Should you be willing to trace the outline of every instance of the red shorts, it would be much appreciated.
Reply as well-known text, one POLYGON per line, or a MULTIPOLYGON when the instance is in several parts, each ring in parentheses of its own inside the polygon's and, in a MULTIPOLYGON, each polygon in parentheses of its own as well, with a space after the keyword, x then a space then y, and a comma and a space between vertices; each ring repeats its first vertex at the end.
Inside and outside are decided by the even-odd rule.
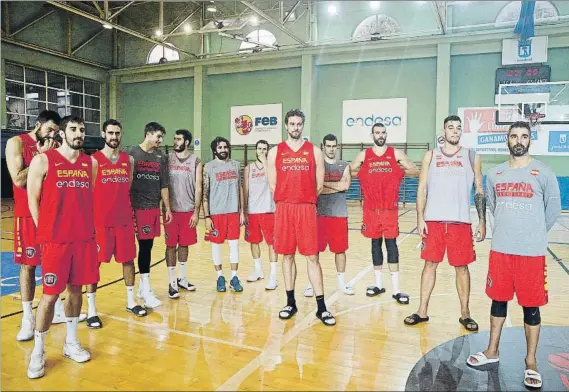
POLYGON ((62 293, 65 289, 67 284, 78 286, 94 284, 99 282, 99 263, 97 259, 97 250, 94 238, 90 240, 70 243, 46 243, 41 245, 42 259, 42 267, 43 293, 49 295, 57 295, 62 293))
POLYGON ((134 224, 115 227, 104 227, 96 229, 96 239, 99 262, 109 263, 114 254, 115 261, 119 263, 123 263, 131 261, 136 257, 136 250, 134 224))
POLYGON ((268 245, 273 245, 274 241, 274 213, 262 213, 258 214, 248 214, 248 223, 246 227, 245 236, 246 241, 253 244, 258 244, 262 242, 263 238, 268 245))
POLYGON ((547 271, 545 256, 525 256, 513 255, 496 252, 491 250, 489 260, 489 269, 487 277, 486 294, 492 299, 496 301, 506 302, 512 300, 515 291, 520 306, 527 307, 539 307, 548 304, 547 271))
POLYGON ((315 204, 295 204, 278 202, 276 206, 274 234, 274 247, 275 253, 283 255, 290 255, 296 253, 297 247, 300 254, 306 256, 316 255, 318 252, 317 211, 315 204))
POLYGON ((364 209, 363 214, 363 223, 361 229, 362 234, 367 238, 377 239, 378 238, 394 239, 398 237, 399 233, 398 222, 398 209, 364 209))
POLYGON ((16 264, 22 264, 32 266, 38 266, 41 264, 40 251, 40 246, 35 242, 36 234, 36 228, 32 216, 28 217, 14 217, 14 260, 16 264))
POLYGON ((325 252, 327 245, 332 253, 344 253, 348 248, 348 221, 346 217, 338 217, 318 216, 317 220, 318 222, 318 248, 319 252, 325 252))
POLYGON ((172 212, 172 221, 168 224, 164 223, 166 246, 170 247, 174 247, 178 245, 183 246, 189 246, 197 243, 197 227, 191 228, 189 224, 194 212, 193 210, 189 212, 172 212))
POLYGON ((160 212, 159 208, 155 208, 157 209, 134 210, 134 218, 137 236, 139 240, 152 239, 161 235, 160 222, 160 212))
POLYGON ((421 258, 425 260, 437 263, 442 262, 446 251, 449 264, 455 267, 468 265, 476 260, 476 256, 472 234, 471 224, 465 223, 448 223, 432 221, 426 222, 428 233, 422 242, 421 258))
POLYGON ((210 233, 206 231, 205 240, 214 243, 221 244, 225 242, 225 240, 237 240, 240 236, 240 213, 230 213, 228 214, 211 215, 211 217, 213 224, 213 229, 210 233))

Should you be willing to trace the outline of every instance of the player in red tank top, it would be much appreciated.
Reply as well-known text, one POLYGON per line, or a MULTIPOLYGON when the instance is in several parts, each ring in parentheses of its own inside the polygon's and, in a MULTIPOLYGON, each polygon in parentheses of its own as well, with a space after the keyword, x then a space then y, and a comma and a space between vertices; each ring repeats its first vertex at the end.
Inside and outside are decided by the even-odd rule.
MULTIPOLYGON (((6 143, 6 161, 13 185, 14 209, 14 261, 20 265, 20 272, 19 279, 23 312, 21 328, 17 336, 18 341, 32 340, 34 333, 32 307, 35 290, 35 276, 36 266, 41 265, 40 248, 36 241, 36 229, 29 210, 26 183, 29 166, 34 156, 55 147, 56 143, 54 139, 55 133, 58 129, 61 119, 58 113, 53 111, 42 111, 36 120, 34 129, 27 133, 12 137, 6 143)), ((66 321, 62 301, 58 300, 56 304, 54 317, 52 323, 62 323, 66 321)))
POLYGON ((372 126, 371 134, 374 143, 373 147, 360 152, 351 164, 352 171, 359 170, 358 175, 363 197, 363 222, 361 231, 364 236, 372 239, 372 259, 375 271, 376 285, 367 288, 366 295, 372 297, 386 292, 382 282, 382 271, 383 261, 382 242, 385 237, 388 262, 392 280, 393 298, 401 304, 409 304, 409 296, 399 291, 399 255, 396 239, 399 233, 398 226, 398 205, 400 184, 404 176, 416 177, 420 174, 416 167, 402 151, 386 145, 387 131, 383 123, 377 123, 372 126))
MULTIPOLYGON (((132 181, 134 158, 119 149, 122 137, 122 125, 117 120, 109 119, 103 125, 101 134, 105 142, 103 149, 93 154, 98 163, 98 171, 94 191, 94 213, 98 260, 102 263, 109 263, 113 255, 116 262, 122 264, 123 276, 127 291, 127 311, 141 317, 148 315, 146 309, 136 303, 134 293, 135 276, 134 259, 136 255, 135 233, 133 219, 133 213, 130 200, 130 186, 132 181)), ((97 284, 87 285, 87 299, 88 303, 87 326, 95 329, 102 328, 103 324, 98 316, 96 308, 96 296, 97 284)))
POLYGON ((283 255, 283 271, 288 303, 279 314, 280 319, 290 319, 298 311, 294 295, 296 272, 295 254, 298 246, 298 251, 308 259, 307 267, 310 282, 314 288, 318 309, 316 315, 326 325, 335 325, 336 321, 325 305, 322 272, 318 255, 317 214, 316 205, 318 194, 322 191, 324 180, 324 161, 322 151, 306 140, 301 139, 305 118, 304 114, 299 110, 290 110, 285 117, 285 123, 288 135, 287 141, 281 143, 271 149, 267 159, 267 174, 276 205, 274 239, 274 251, 283 255))
POLYGON ((95 159, 81 152, 85 136, 85 127, 83 119, 68 115, 61 120, 59 133, 64 143, 56 149, 34 157, 30 165, 27 181, 28 203, 33 220, 37 227, 37 241, 41 244, 42 264, 43 294, 37 309, 35 331, 35 345, 31 355, 27 374, 29 378, 39 378, 45 374, 45 340, 57 298, 68 286, 66 317, 67 315, 67 336, 63 351, 63 355, 80 363, 90 360, 90 354, 80 344, 77 337, 77 325, 82 303, 82 286, 99 282, 99 268, 96 249, 93 210, 93 189, 98 167, 95 159))

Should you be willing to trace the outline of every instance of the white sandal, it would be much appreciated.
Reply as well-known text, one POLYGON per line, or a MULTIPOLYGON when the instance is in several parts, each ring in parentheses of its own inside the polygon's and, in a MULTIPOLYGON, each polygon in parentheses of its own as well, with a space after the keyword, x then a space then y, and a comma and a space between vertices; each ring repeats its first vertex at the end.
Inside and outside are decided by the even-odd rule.
POLYGON ((526 369, 524 373, 524 383, 527 387, 534 388, 541 388, 542 384, 542 380, 541 375, 537 372, 533 370, 529 369, 526 369), (539 381, 535 384, 529 383, 527 382, 527 379, 539 381))
POLYGON ((489 358, 482 352, 478 352, 478 353, 470 355, 467 359, 467 364, 474 367, 482 366, 488 364, 499 362, 499 358, 489 358), (471 357, 477 360, 477 362, 475 363, 471 361, 471 357))

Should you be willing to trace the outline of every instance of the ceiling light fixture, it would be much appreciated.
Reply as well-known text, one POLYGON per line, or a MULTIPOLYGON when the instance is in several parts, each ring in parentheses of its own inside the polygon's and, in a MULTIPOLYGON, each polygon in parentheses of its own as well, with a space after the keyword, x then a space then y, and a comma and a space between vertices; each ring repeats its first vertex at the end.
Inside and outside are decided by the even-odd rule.
POLYGON ((108 23, 104 22, 106 23, 102 23, 102 26, 106 29, 111 29, 114 27, 108 23))
POLYGON ((190 33, 192 30, 192 28, 190 24, 185 24, 184 26, 184 30, 186 33, 190 33))
POLYGON ((334 4, 328 6, 328 13, 331 15, 336 15, 338 11, 336 5, 332 5, 334 4))
POLYGON ((370 4, 370 6, 372 10, 376 10, 380 8, 380 1, 371 1, 370 4))

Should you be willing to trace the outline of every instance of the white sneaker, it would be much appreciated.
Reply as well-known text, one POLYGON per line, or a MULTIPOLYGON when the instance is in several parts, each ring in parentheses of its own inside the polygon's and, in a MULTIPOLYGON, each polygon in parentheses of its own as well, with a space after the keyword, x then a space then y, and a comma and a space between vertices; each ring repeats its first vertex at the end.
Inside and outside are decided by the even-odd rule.
POLYGON ((143 295, 143 299, 145 307, 150 308, 156 308, 162 305, 162 301, 161 301, 156 297, 152 291, 146 291, 143 295))
POLYGON ((338 287, 339 290, 343 291, 344 294, 349 295, 354 295, 354 291, 352 287, 347 285, 343 287, 338 287))
POLYGON ((71 343, 66 342, 64 345, 63 352, 64 357, 69 358, 79 363, 81 363, 89 361, 91 357, 89 352, 82 347, 79 341, 71 343))
POLYGON ((45 375, 45 353, 43 350, 39 353, 34 352, 36 351, 32 351, 28 368, 27 373, 28 378, 33 379, 39 378, 45 375))
POLYGON ((32 317, 25 317, 27 318, 22 318, 21 328, 16 337, 17 341, 28 341, 34 339, 35 319, 32 317))
POLYGON ((254 271, 247 279, 248 282, 254 282, 261 279, 264 279, 264 275, 262 270, 260 271, 256 269, 254 271))
POLYGON ((309 286, 304 291, 304 296, 307 297, 312 297, 314 296, 313 287, 309 286))
POLYGON ((271 275, 269 278, 267 285, 265 288, 267 290, 274 290, 278 287, 278 283, 276 277, 276 276, 271 275))

